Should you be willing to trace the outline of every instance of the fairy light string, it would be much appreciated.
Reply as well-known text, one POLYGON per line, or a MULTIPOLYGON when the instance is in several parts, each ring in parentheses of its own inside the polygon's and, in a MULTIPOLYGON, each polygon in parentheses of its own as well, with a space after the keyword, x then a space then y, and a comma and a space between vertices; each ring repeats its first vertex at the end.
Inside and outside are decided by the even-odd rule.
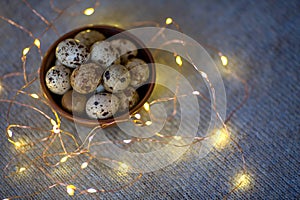
MULTIPOLYGON (((25 166, 20 166, 17 171, 10 175, 25 173, 30 168, 35 168, 39 170, 54 184, 46 187, 41 190, 29 195, 9 197, 6 199, 14 199, 34 196, 52 188, 60 186, 65 188, 66 192, 69 196, 98 193, 115 192, 127 188, 142 178, 142 173, 137 174, 137 176, 126 184, 114 189, 96 188, 93 187, 82 189, 80 185, 73 183, 79 175, 79 172, 73 175, 71 179, 62 181, 55 179, 41 164, 55 168, 59 167, 70 160, 80 156, 85 156, 87 161, 80 163, 78 168, 83 172, 88 173, 90 163, 93 161, 94 157, 90 152, 90 148, 97 145, 103 145, 108 143, 131 144, 142 142, 158 143, 172 145, 175 147, 182 147, 191 144, 183 144, 177 143, 185 138, 181 136, 168 135, 156 133, 157 138, 134 138, 101 142, 94 142, 93 139, 98 129, 111 125, 110 124, 94 127, 89 133, 81 145, 77 141, 73 133, 64 130, 61 124, 60 116, 47 102, 42 96, 36 93, 30 93, 23 91, 37 81, 36 76, 29 81, 26 66, 26 61, 31 52, 31 48, 36 47, 42 61, 41 43, 40 39, 49 29, 53 29, 56 34, 59 35, 54 25, 61 15, 66 13, 72 16, 82 14, 88 16, 92 15, 100 4, 100 1, 95 1, 94 6, 86 8, 79 13, 68 13, 67 8, 61 9, 55 6, 53 0, 49 2, 52 10, 56 12, 57 16, 51 21, 48 20, 30 5, 28 1, 22 0, 34 15, 38 16, 40 20, 46 24, 46 28, 38 38, 32 34, 32 32, 12 20, 0 15, 0 19, 21 30, 32 38, 33 42, 22 50, 22 72, 14 72, 0 77, 1 91, 5 88, 3 83, 6 79, 15 77, 22 76, 25 84, 19 89, 17 89, 15 95, 10 99, 0 99, 1 103, 9 103, 6 119, 8 124, 6 128, 6 135, 9 142, 13 144, 18 152, 12 160, 6 165, 5 169, 9 168, 18 156, 23 156, 30 162, 25 166), (48 120, 50 125, 51 129, 47 129, 23 124, 10 124, 10 115, 12 105, 17 105, 25 107, 48 120), (26 144, 20 141, 14 139, 16 129, 44 132, 46 136, 26 144), (37 107, 27 104, 18 101, 19 95, 25 95, 34 100, 40 102, 51 110, 52 117, 37 107), (28 157, 26 153, 33 149, 41 144, 44 144, 41 150, 41 154, 34 158, 28 157), (72 151, 68 151, 62 135, 70 138, 76 148, 72 151), (50 153, 51 148, 57 141, 60 145, 60 151, 54 153, 50 153), (170 138, 174 139, 173 143, 160 139, 165 139, 170 138), (56 162, 50 161, 53 157, 59 158, 56 162), (26 146, 30 148, 22 148, 26 146)), ((214 146, 219 151, 226 147, 231 141, 236 146, 241 155, 243 171, 237 174, 233 187, 224 198, 239 189, 245 189, 251 184, 251 177, 247 172, 243 149, 233 137, 227 127, 227 123, 236 112, 244 105, 248 98, 248 86, 246 81, 234 74, 233 77, 240 81, 244 86, 245 95, 242 101, 233 109, 224 122, 223 122, 214 106, 215 117, 222 122, 223 128, 216 130, 214 134, 204 137, 193 137, 192 145, 207 139, 212 138, 215 143, 214 146)), ((191 95, 198 96, 206 101, 210 101, 205 95, 198 91, 195 91, 191 94, 177 95, 177 89, 174 96, 161 98, 156 99, 143 105, 143 109, 151 116, 151 106, 161 102, 173 102, 173 113, 168 118, 170 121, 177 113, 177 107, 176 103, 178 98, 187 98, 191 95)), ((159 27, 174 26, 176 30, 182 32, 180 27, 173 18, 167 17, 163 26, 156 22, 149 21, 141 22, 134 22, 131 26, 138 26, 153 25, 159 27)), ((110 161, 118 166, 120 176, 126 175, 131 167, 129 163, 125 163, 121 161, 103 157, 99 159, 110 161)), ((142 117, 140 113, 135 113, 129 119, 118 121, 121 122, 131 120, 137 125, 150 126, 152 121, 143 121, 142 117)), ((228 57, 215 48, 211 48, 217 54, 223 67, 228 70, 229 61, 228 57)), ((181 56, 174 51, 174 62, 179 68, 179 72, 185 66, 181 56)), ((205 73, 200 71, 201 76, 208 84, 212 93, 213 105, 215 105, 214 89, 210 83, 209 79, 205 73)), ((162 46, 176 43, 185 46, 189 46, 179 38, 171 41, 166 41, 162 46)), ((152 40, 154 41, 158 36, 164 36, 163 31, 158 33, 152 40)), ((175 83, 180 84, 178 76, 175 83)), ((193 66, 198 70, 197 66, 193 66)), ((192 63, 192 60, 188 61, 192 63)))

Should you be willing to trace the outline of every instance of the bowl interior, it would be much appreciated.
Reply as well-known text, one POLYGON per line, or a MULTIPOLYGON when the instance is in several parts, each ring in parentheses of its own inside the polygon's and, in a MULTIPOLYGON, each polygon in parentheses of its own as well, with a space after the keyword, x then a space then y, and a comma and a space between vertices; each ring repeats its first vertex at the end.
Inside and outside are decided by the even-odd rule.
POLYGON ((87 29, 94 30, 98 31, 105 35, 107 39, 112 36, 117 34, 123 32, 120 38, 124 38, 131 41, 139 48, 137 58, 143 59, 148 64, 150 73, 149 78, 145 85, 142 86, 137 89, 140 99, 138 103, 134 107, 129 110, 129 115, 135 113, 148 99, 153 91, 155 80, 156 75, 155 71, 154 60, 150 52, 141 41, 140 41, 133 35, 126 32, 122 29, 110 26, 104 25, 95 25, 91 26, 87 26, 76 29, 61 36, 58 40, 53 43, 46 53, 43 59, 42 64, 40 68, 40 82, 42 90, 45 96, 52 107, 59 113, 64 117, 79 124, 89 126, 95 126, 100 125, 104 127, 114 124, 116 121, 126 119, 128 118, 128 112, 124 113, 118 113, 114 116, 110 118, 104 119, 90 119, 86 116, 77 116, 63 109, 61 102, 62 95, 57 95, 51 92, 47 87, 45 81, 45 76, 47 72, 51 67, 55 65, 55 51, 58 44, 62 41, 68 38, 74 38, 75 35, 80 32, 87 29))

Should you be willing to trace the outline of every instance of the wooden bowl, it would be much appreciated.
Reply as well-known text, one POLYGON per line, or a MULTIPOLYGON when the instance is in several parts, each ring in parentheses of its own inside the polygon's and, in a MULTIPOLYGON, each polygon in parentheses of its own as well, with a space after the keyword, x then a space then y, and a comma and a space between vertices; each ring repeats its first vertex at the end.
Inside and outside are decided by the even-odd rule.
POLYGON ((126 120, 131 115, 139 110, 149 98, 154 88, 156 76, 156 72, 154 62, 152 55, 142 42, 137 39, 134 35, 127 33, 129 32, 122 33, 122 37, 131 41, 139 48, 137 58, 143 59, 148 64, 150 73, 149 78, 146 84, 138 88, 137 91, 140 97, 139 102, 132 108, 127 113, 123 113, 117 114, 111 118, 103 119, 91 119, 87 117, 75 116, 71 113, 66 110, 62 107, 61 102, 62 95, 57 95, 53 93, 47 88, 45 80, 45 76, 47 72, 51 67, 55 65, 55 51, 58 44, 62 41, 68 38, 74 38, 75 35, 80 32, 87 29, 94 30, 98 31, 103 34, 108 38, 122 32, 126 30, 106 25, 90 25, 84 27, 78 28, 67 33, 62 36, 57 40, 53 43, 46 53, 43 59, 39 72, 40 82, 42 90, 45 96, 52 108, 65 118, 79 124, 90 127, 99 125, 103 128, 114 124, 118 121, 126 120))

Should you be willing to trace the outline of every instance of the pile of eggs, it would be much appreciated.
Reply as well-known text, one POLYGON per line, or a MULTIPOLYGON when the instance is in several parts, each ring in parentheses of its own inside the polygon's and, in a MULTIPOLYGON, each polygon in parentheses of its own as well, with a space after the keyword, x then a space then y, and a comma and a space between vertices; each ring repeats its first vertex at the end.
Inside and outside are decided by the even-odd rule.
POLYGON ((55 54, 56 58, 55 66, 51 67, 47 72, 45 76, 45 82, 47 87, 52 93, 62 96, 61 101, 62 107, 67 111, 74 114, 85 115, 92 119, 106 119, 111 117, 118 112, 123 112, 127 111, 137 104, 139 100, 139 95, 136 89, 147 82, 149 75, 149 66, 141 59, 137 57, 138 53, 136 45, 132 42, 124 38, 116 39, 107 42, 103 34, 95 30, 87 30, 79 32, 74 38, 65 39, 57 45, 55 54))

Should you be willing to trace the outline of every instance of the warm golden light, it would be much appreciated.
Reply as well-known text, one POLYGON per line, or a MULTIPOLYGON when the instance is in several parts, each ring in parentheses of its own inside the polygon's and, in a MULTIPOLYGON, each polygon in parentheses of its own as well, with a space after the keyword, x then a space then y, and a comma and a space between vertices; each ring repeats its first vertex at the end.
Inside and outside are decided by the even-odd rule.
POLYGON ((180 66, 182 66, 183 63, 181 57, 177 55, 175 61, 176 59, 176 63, 180 66))
POLYGON ((122 162, 119 162, 118 173, 116 173, 120 176, 126 176, 129 169, 129 166, 126 164, 122 162))
POLYGON ((62 158, 61 158, 60 162, 63 163, 67 161, 69 157, 70 156, 66 156, 62 158))
POLYGON ((83 11, 84 15, 85 15, 89 16, 93 14, 95 10, 93 9, 95 8, 88 8, 83 11))
POLYGON ((86 191, 89 193, 96 193, 98 191, 96 189, 92 188, 91 188, 86 191))
POLYGON ((228 60, 226 56, 222 55, 220 58, 223 66, 227 66, 228 64, 228 60))
POLYGON ((26 170, 26 168, 22 167, 19 169, 19 173, 20 173, 26 170))
POLYGON ((143 108, 146 109, 144 110, 148 112, 150 109, 150 105, 147 101, 143 106, 143 108))
POLYGON ((235 179, 235 187, 242 189, 245 189, 249 187, 251 182, 251 178, 249 174, 241 173, 237 175, 235 179))
POLYGON ((34 41, 34 45, 39 48, 40 48, 40 40, 36 38, 34 41))
POLYGON ((75 192, 76 188, 74 185, 69 185, 65 188, 67 188, 67 193, 71 196, 73 196, 75 192))
POLYGON ((30 94, 31 97, 37 99, 40 97, 36 94, 30 94))
POLYGON ((81 169, 83 169, 87 168, 88 164, 88 162, 85 162, 81 164, 81 169))
POLYGON ((137 119, 141 119, 141 115, 138 113, 137 113, 133 116, 137 119))
POLYGON ((163 135, 157 132, 155 135, 159 137, 165 137, 163 135))
POLYGON ((146 126, 150 126, 152 123, 152 121, 146 121, 145 124, 146 126))
POLYGON ((14 144, 16 148, 19 148, 23 145, 19 142, 15 142, 14 144))
POLYGON ((167 17, 165 23, 168 25, 172 23, 173 23, 173 19, 169 17, 168 19, 167 17))
POLYGON ((13 133, 10 129, 6 131, 8 132, 7 133, 9 137, 12 137, 13 133))
POLYGON ((58 125, 53 125, 52 131, 57 134, 60 133, 60 127, 59 129, 58 125))
POLYGON ((130 167, 126 164, 121 162, 119 164, 119 170, 123 171, 127 171, 129 168, 130 167))
POLYGON ((26 56, 30 49, 31 48, 28 47, 24 48, 22 53, 24 57, 25 56, 26 56))
POLYGON ((230 133, 224 128, 216 130, 214 135, 211 137, 213 137, 213 141, 214 145, 217 149, 223 149, 230 141, 230 133))
POLYGON ((127 144, 131 142, 133 140, 129 139, 127 140, 123 140, 123 142, 127 144))
POLYGON ((195 95, 200 95, 200 92, 198 91, 193 91, 192 94, 195 95))
POLYGON ((183 138, 180 136, 174 136, 173 138, 176 140, 181 140, 183 138))
POLYGON ((57 124, 55 120, 51 119, 50 121, 52 125, 52 126, 56 126, 57 124))

